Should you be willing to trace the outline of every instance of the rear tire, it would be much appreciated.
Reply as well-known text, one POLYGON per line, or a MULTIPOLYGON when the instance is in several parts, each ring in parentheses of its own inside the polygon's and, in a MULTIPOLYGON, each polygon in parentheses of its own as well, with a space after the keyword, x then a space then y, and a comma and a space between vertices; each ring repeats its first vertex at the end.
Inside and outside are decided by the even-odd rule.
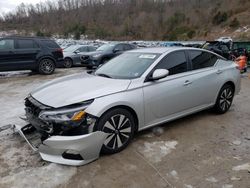
POLYGON ((49 75, 53 74, 53 73, 55 70, 55 64, 53 60, 49 59, 45 58, 47 59, 42 59, 39 64, 39 69, 38 69, 40 74, 49 75))
POLYGON ((219 114, 223 114, 227 112, 230 108, 232 104, 234 96, 234 90, 233 86, 229 84, 225 84, 221 89, 217 98, 216 103, 214 107, 215 112, 219 114))
POLYGON ((135 129, 135 121, 132 115, 128 110, 120 108, 118 108, 109 111, 102 116, 98 122, 97 125, 96 129, 100 131, 102 131, 109 134, 109 135, 106 139, 102 147, 102 148, 101 152, 105 154, 112 154, 117 153, 125 149, 132 139, 134 135, 135 129))
POLYGON ((65 58, 64 60, 64 64, 63 64, 65 68, 71 68, 73 66, 73 62, 72 59, 68 58, 65 58))

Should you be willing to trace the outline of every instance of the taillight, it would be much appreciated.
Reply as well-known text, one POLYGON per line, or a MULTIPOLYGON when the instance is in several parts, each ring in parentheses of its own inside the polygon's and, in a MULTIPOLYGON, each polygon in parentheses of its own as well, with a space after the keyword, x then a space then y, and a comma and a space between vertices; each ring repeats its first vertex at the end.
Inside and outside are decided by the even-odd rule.
POLYGON ((62 48, 58 48, 57 50, 56 48, 56 52, 60 52, 63 53, 63 49, 62 48))

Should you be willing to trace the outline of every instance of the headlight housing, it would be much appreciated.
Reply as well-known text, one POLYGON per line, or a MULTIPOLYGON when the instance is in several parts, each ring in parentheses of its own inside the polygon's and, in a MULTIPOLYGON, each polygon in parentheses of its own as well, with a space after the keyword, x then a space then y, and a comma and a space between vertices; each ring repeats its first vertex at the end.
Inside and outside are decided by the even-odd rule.
POLYGON ((91 56, 96 59, 102 56, 102 54, 96 54, 94 55, 91 56))
POLYGON ((44 121, 48 122, 63 123, 71 122, 74 123, 78 123, 82 121, 86 115, 86 113, 84 110, 94 101, 92 100, 81 103, 73 105, 59 109, 47 111, 43 111, 39 114, 39 118, 44 121))

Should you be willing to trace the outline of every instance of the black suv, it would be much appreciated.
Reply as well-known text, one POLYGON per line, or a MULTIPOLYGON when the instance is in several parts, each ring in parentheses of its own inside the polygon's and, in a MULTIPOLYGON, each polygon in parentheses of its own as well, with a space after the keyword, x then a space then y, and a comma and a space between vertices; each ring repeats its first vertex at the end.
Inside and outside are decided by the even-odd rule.
POLYGON ((96 51, 83 54, 81 57, 81 64, 87 67, 88 68, 98 67, 100 65, 106 62, 116 56, 121 54, 125 51, 131 50, 136 48, 136 46, 132 44, 122 43, 107 43, 109 44, 105 44, 98 48, 96 51))
POLYGON ((24 37, 8 37, 0 39, 0 71, 5 71, 26 70, 30 70, 39 72, 40 74, 44 74, 48 75, 53 73, 56 67, 62 66, 64 62, 63 57, 63 52, 59 45, 54 41, 50 39, 46 38, 24 37))

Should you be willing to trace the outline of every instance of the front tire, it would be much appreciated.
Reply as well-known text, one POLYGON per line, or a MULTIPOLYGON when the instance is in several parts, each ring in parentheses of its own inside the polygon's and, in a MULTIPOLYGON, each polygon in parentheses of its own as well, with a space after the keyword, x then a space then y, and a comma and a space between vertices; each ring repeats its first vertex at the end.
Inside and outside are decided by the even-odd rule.
POLYGON ((234 89, 231 84, 228 84, 224 85, 221 89, 217 98, 216 104, 215 104, 214 108, 215 112, 219 114, 223 114, 227 112, 230 108, 232 104, 234 96, 234 89))
POLYGON ((47 59, 42 59, 39 64, 39 72, 40 74, 49 75, 53 74, 53 73, 55 70, 55 64, 53 60, 49 59, 45 58, 47 59))
POLYGON ((102 148, 101 152, 105 154, 112 154, 117 153, 125 149, 132 139, 134 135, 135 129, 135 123, 134 119, 132 115, 128 110, 120 108, 118 108, 107 112, 101 117, 97 124, 97 130, 102 131, 109 134, 109 135, 106 139, 102 147, 102 148))

